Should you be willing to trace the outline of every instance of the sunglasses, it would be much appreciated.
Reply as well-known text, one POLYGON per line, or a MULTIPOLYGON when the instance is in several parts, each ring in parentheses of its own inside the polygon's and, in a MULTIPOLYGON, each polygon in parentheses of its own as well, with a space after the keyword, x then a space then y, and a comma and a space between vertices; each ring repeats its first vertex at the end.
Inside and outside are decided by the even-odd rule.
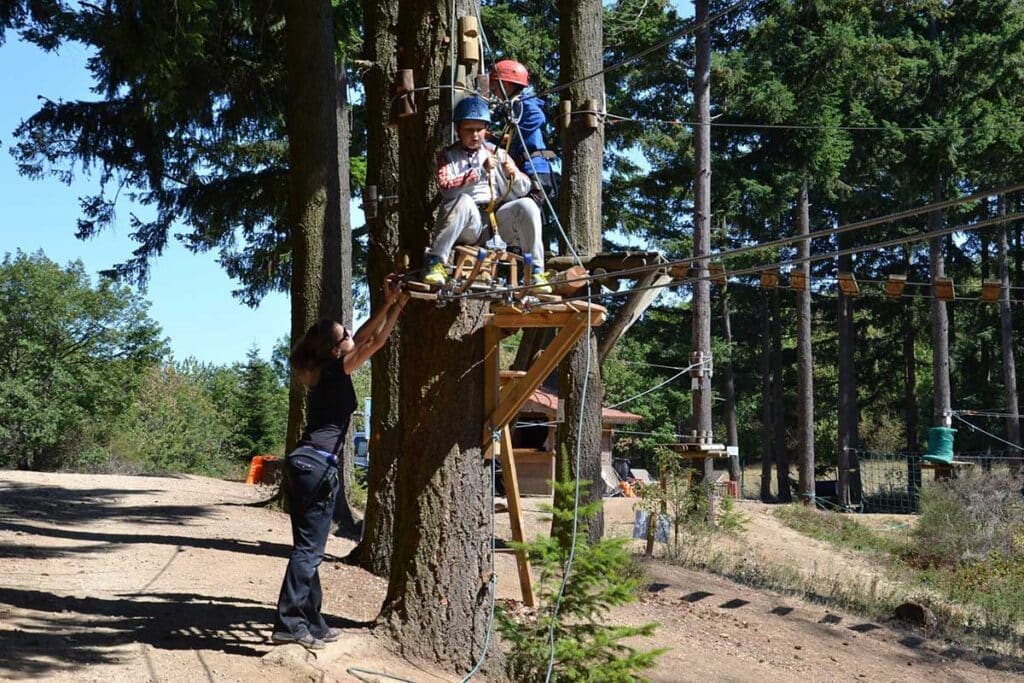
POLYGON ((334 346, 338 346, 348 340, 351 336, 350 332, 346 326, 342 337, 335 342, 334 346))

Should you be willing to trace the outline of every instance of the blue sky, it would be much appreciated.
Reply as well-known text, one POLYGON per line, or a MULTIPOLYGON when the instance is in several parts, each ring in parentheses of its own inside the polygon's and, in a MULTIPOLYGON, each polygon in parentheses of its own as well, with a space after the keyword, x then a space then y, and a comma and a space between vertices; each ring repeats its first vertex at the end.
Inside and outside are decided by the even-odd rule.
MULTIPOLYGON (((13 132, 21 120, 30 116, 38 109, 37 95, 55 99, 91 98, 89 78, 85 69, 86 51, 78 45, 64 45, 58 54, 46 53, 9 35, 6 43, 0 49, 0 73, 4 74, 4 95, 0 103, 0 253, 43 251, 51 259, 63 264, 79 258, 92 275, 128 257, 134 245, 130 238, 130 206, 121 206, 115 227, 86 242, 73 237, 79 212, 78 197, 97 187, 95 182, 85 178, 68 186, 55 179, 31 180, 20 176, 8 151, 14 141, 13 132)), ((258 309, 249 309, 230 296, 236 285, 226 276, 212 254, 191 254, 176 242, 155 262, 145 298, 151 302, 150 316, 161 325, 177 360, 191 356, 205 362, 226 363, 243 360, 249 348, 255 344, 267 359, 276 340, 289 332, 289 303, 286 294, 268 295, 258 309)))
MULTIPOLYGON (((96 181, 79 177, 70 187, 52 178, 32 180, 20 176, 8 150, 14 142, 13 130, 39 108, 38 96, 54 99, 91 99, 90 82, 85 67, 87 52, 76 44, 63 45, 58 53, 46 53, 17 39, 10 32, 0 50, 0 73, 4 73, 4 95, 0 103, 0 254, 42 250, 47 257, 62 264, 81 259, 87 271, 94 274, 126 259, 135 245, 130 238, 130 205, 121 205, 115 226, 93 239, 84 242, 74 237, 76 220, 80 215, 78 197, 95 189, 96 181)), ((152 264, 151 279, 143 295, 151 303, 150 316, 161 325, 176 359, 193 357, 201 361, 222 364, 241 360, 254 344, 267 359, 276 340, 287 334, 289 325, 289 301, 286 293, 269 294, 257 309, 247 308, 230 295, 236 285, 224 273, 213 254, 192 254, 175 242, 152 264)), ((690 0, 672 0, 683 15, 693 13, 690 0)), ((352 216, 356 225, 363 223, 361 216, 352 216)))

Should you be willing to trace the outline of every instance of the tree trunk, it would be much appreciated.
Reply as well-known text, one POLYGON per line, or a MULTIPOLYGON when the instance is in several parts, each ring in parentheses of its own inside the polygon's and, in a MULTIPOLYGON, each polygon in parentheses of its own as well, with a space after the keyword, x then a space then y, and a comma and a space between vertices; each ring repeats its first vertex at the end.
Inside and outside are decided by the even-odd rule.
MULTIPOLYGON (((949 327, 946 303, 934 296, 931 300, 932 322, 932 354, 934 398, 933 425, 950 426, 951 394, 949 346, 949 327)), ((932 282, 945 274, 943 249, 941 236, 929 239, 929 251, 932 282)), ((929 226, 932 231, 942 229, 944 222, 944 213, 940 210, 929 213, 929 226)), ((933 202, 942 202, 942 180, 940 174, 936 174, 933 181, 933 202)))
MULTIPOLYGON (((340 214, 337 163, 337 128, 335 92, 336 87, 333 26, 333 14, 330 2, 319 0, 303 3, 291 3, 286 6, 286 65, 288 76, 288 89, 286 105, 286 132, 288 137, 290 174, 289 215, 292 243, 291 334, 294 341, 319 317, 324 297, 323 269, 325 254, 323 240, 327 225, 333 220, 337 226, 340 214)), ((287 446, 290 451, 298 440, 305 419, 305 390, 293 375, 290 387, 287 446)))
MULTIPOLYGON (((701 439, 712 440, 711 331, 710 282, 707 278, 708 260, 706 256, 710 253, 711 181, 710 119, 710 79, 711 53, 710 30, 707 24, 709 13, 709 0, 695 0, 695 21, 703 26, 695 35, 696 57, 694 88, 694 106, 697 123, 694 139, 695 176, 694 197, 694 257, 701 259, 695 262, 698 278, 693 284, 692 353, 691 364, 699 362, 707 363, 701 370, 692 389, 693 428, 701 439)), ((712 481, 714 463, 712 458, 704 458, 704 481, 712 481)))
MULTIPOLYGON (((806 505, 814 506, 815 483, 814 472, 815 462, 814 433, 813 368, 812 335, 812 317, 810 284, 810 264, 806 262, 796 266, 805 273, 805 280, 808 284, 807 289, 797 293, 797 430, 799 481, 799 499, 806 505)), ((810 230, 808 185, 805 177, 798 196, 799 234, 809 236, 810 230)), ((809 258, 811 245, 809 237, 798 244, 798 258, 809 258)))
POLYGON ((772 467, 775 451, 772 437, 773 431, 771 339, 771 330, 769 296, 767 290, 761 289, 761 362, 762 380, 761 469, 760 500, 767 503, 772 501, 771 488, 772 467))
MULTIPOLYGON (((847 488, 841 488, 840 496, 845 506, 860 500, 859 475, 857 471, 858 421, 858 408, 855 357, 857 338, 854 317, 854 299, 840 291, 838 297, 838 426, 838 450, 841 470, 845 470, 847 488)), ((838 258, 838 269, 842 272, 852 272, 852 256, 846 255, 838 258)), ((849 236, 841 235, 838 239, 838 245, 841 250, 850 246, 849 236)))
MULTIPOLYGON (((399 321, 386 343, 375 355, 371 365, 371 410, 367 499, 362 540, 350 555, 352 561, 377 576, 388 576, 393 552, 398 458, 403 451, 403 434, 400 417, 401 376, 400 349, 403 323, 399 321)), ((395 197, 398 193, 399 158, 397 132, 388 123, 390 108, 390 84, 395 81, 396 63, 398 0, 363 0, 365 56, 372 65, 364 74, 364 84, 367 113, 367 185, 377 186, 378 197, 395 197)), ((399 247, 399 214, 389 201, 380 201, 375 218, 366 219, 369 230, 367 264, 371 313, 379 309, 383 299, 381 285, 387 274, 397 270, 399 247)))
MULTIPOLYGON (((1004 223, 999 225, 997 237, 998 243, 998 270, 1002 288, 1000 294, 1000 327, 1002 363, 1006 418, 1006 440, 1019 446, 1021 439, 1018 398, 1016 380, 1012 311, 1010 301, 1007 227, 1004 223)), ((1005 197, 1000 197, 998 209, 1000 217, 1006 215, 1005 197)), ((1016 468, 1018 475, 1021 468, 1019 463, 1016 468)))
MULTIPOLYGON (((565 400, 565 421, 559 425, 556 436, 556 477, 561 478, 566 470, 574 477, 588 480, 591 484, 580 495, 580 504, 601 500, 604 486, 601 477, 601 416, 603 392, 595 335, 591 332, 580 339, 567 356, 561 370, 559 382, 560 394, 565 400), (580 461, 579 472, 576 467, 577 452, 580 461)), ((573 117, 572 122, 563 133, 563 156, 564 166, 560 204, 560 215, 570 240, 581 257, 599 252, 601 247, 601 202, 604 132, 600 125, 593 129, 586 127, 584 118, 573 117)), ((600 71, 603 65, 603 7, 600 0, 558 0, 561 63, 560 82, 565 83, 600 71)), ((575 109, 582 109, 585 100, 594 100, 600 107, 604 100, 604 82, 601 76, 572 85, 567 91, 575 109)), ((587 522, 587 536, 593 543, 603 536, 603 511, 587 522)), ((565 530, 553 519, 552 534, 567 539, 565 530)), ((555 506, 572 506, 572 501, 556 500, 555 506)))
MULTIPOLYGON (((723 286, 721 293, 721 300, 723 319, 723 333, 728 355, 723 366, 723 373, 726 403, 727 445, 734 447, 738 446, 738 431, 736 411, 736 396, 732 355, 733 351, 733 343, 731 331, 731 317, 729 293, 723 286)), ((742 481, 742 470, 740 464, 739 456, 731 456, 729 461, 730 481, 742 481)))
MULTIPOLYGON (((919 453, 919 429, 918 400, 916 390, 917 377, 916 352, 917 330, 914 319, 914 306, 912 298, 904 298, 901 303, 902 309, 901 323, 903 344, 902 348, 904 377, 904 414, 907 450, 908 455, 919 453)), ((913 457, 908 457, 908 492, 912 500, 916 500, 922 483, 920 465, 920 461, 913 457)), ((904 272, 910 277, 910 247, 904 247, 904 272)))
MULTIPOLYGON (((350 331, 353 325, 352 266, 352 228, 349 208, 351 196, 350 180, 349 149, 351 135, 347 94, 348 80, 344 62, 337 62, 335 72, 335 109, 337 152, 329 192, 338 199, 328 201, 328 211, 324 226, 324 264, 323 268, 324 286, 319 316, 341 321, 350 331)), ((343 445, 341 466, 342 484, 335 506, 334 515, 338 535, 359 539, 360 526, 348 499, 354 483, 354 450, 353 430, 350 426, 343 445)))
POLYGON ((772 351, 771 355, 772 365, 772 410, 773 436, 776 465, 776 474, 779 502, 786 503, 792 502, 792 496, 789 475, 790 458, 787 446, 784 401, 784 376, 782 360, 782 327, 779 289, 774 288, 771 295, 772 310, 771 339, 772 351))
MULTIPOLYGON (((989 238, 988 229, 980 230, 980 258, 981 278, 983 282, 991 277, 989 238)), ((991 383, 992 367, 992 348, 987 344, 981 343, 979 350, 982 381, 987 385, 991 383)), ((979 316, 983 319, 983 324, 987 327, 991 319, 988 307, 982 307, 979 316)))
MULTIPOLYGON (((404 327, 417 333, 402 335, 400 348, 402 372, 400 413, 405 445, 398 462, 394 541, 388 590, 378 622, 403 656, 465 672, 482 656, 488 629, 489 582, 492 571, 490 532, 493 512, 489 464, 482 461, 483 403, 482 327, 486 304, 470 300, 442 309, 415 300, 406 307, 404 327)), ((432 92, 417 97, 418 114, 402 119, 399 128, 400 153, 399 218, 401 247, 419 259, 428 243, 433 220, 427 208, 436 189, 432 161, 447 139, 448 98, 432 92)), ((417 85, 445 83, 449 71, 447 37, 451 26, 447 0, 400 0, 397 26, 399 33, 399 68, 413 68, 417 85)), ((475 14, 475 2, 460 0, 455 7, 458 15, 475 14)))

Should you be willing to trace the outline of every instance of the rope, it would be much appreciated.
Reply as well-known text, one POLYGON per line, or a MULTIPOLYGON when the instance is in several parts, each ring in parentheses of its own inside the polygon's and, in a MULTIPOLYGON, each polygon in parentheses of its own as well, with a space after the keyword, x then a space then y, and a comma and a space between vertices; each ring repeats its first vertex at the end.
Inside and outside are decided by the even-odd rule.
MULTIPOLYGON (((998 196, 1024 190, 1024 182, 994 190, 975 193, 958 198, 929 204, 812 233, 810 240, 830 237, 947 208, 993 196, 998 196)), ((721 260, 755 251, 786 246, 808 239, 807 235, 782 238, 741 247, 700 257, 690 257, 618 271, 616 277, 629 277, 663 269, 690 265, 703 259, 721 260)), ((915 233, 904 240, 891 243, 878 243, 880 248, 912 242, 932 236, 940 236, 949 232, 931 231, 926 233, 915 233), (927 237, 917 237, 922 234, 927 237)), ((981 222, 970 228, 958 228, 953 231, 981 228, 1019 218, 1019 214, 1012 216, 998 217, 981 222)), ((591 282, 599 278, 593 274, 563 281, 564 283, 591 282)), ((803 261, 784 261, 776 264, 780 266, 798 263, 803 261)), ((530 289, 526 286, 507 290, 511 292, 530 289)), ((747 274, 740 270, 725 275, 747 274)), ((639 289, 621 290, 627 293, 639 289)), ((750 272, 759 272, 763 268, 750 272)))
POLYGON ((581 77, 536 94, 541 97, 565 90, 576 84, 601 76, 606 73, 631 63, 686 36, 694 34, 712 23, 752 2, 752 0, 740 0, 701 22, 694 22, 659 42, 643 50, 605 67, 598 71, 589 75, 581 77))
POLYGON ((1024 451, 1024 447, 1013 443, 994 434, 966 420, 957 412, 951 412, 952 417, 956 418, 967 425, 973 430, 981 433, 993 439, 1018 450, 1024 451))
MULTIPOLYGON (((575 556, 575 551, 578 534, 580 487, 580 471, 583 421, 583 412, 585 407, 592 361, 592 345, 590 341, 592 334, 592 320, 588 314, 587 318, 585 367, 580 402, 580 414, 577 427, 577 444, 575 456, 575 480, 572 525, 569 554, 564 566, 562 579, 552 609, 549 637, 550 652, 545 681, 550 682, 553 672, 555 653, 555 628, 558 622, 558 614, 575 556)), ((540 189, 546 205, 551 212, 555 223, 568 249, 579 265, 583 267, 582 261, 573 247, 534 168, 533 177, 540 189)), ((487 51, 491 52, 480 16, 479 6, 477 6, 477 15, 481 38, 487 51)), ((517 118, 511 119, 524 151, 527 146, 517 118)), ((507 96, 503 83, 499 80, 503 94, 507 96)))
POLYGON ((648 394, 670 383, 679 377, 699 367, 708 366, 712 363, 710 358, 706 361, 702 361, 682 369, 676 374, 660 383, 636 395, 609 406, 609 408, 617 408, 623 405, 648 394))
MULTIPOLYGON (((634 117, 628 117, 606 113, 610 125, 633 123, 652 125, 670 125, 692 127, 706 125, 710 127, 748 129, 787 130, 804 131, 833 130, 855 132, 884 132, 888 131, 921 132, 972 131, 997 130, 1024 130, 1024 124, 1014 124, 1008 125, 996 124, 977 126, 924 126, 848 125, 798 124, 778 124, 755 122, 712 122, 705 124, 679 119, 661 119, 634 117)), ((601 112, 587 111, 578 111, 573 114, 593 113, 601 115, 601 112)))
MULTIPOLYGON (((728 272, 721 275, 707 275, 676 279, 668 283, 595 294, 564 298, 559 301, 546 302, 542 301, 532 305, 535 308, 576 301, 588 301, 603 297, 623 296, 634 292, 682 285, 704 280, 711 280, 720 277, 734 277, 759 273, 763 271, 782 267, 833 259, 842 256, 891 247, 912 242, 925 240, 958 232, 966 232, 979 229, 1003 222, 1024 219, 1024 212, 1009 216, 992 218, 975 223, 940 229, 862 246, 848 248, 791 260, 757 265, 728 272)), ((524 289, 520 287, 508 290, 524 289)), ((593 276, 586 280, 594 280, 593 276)))

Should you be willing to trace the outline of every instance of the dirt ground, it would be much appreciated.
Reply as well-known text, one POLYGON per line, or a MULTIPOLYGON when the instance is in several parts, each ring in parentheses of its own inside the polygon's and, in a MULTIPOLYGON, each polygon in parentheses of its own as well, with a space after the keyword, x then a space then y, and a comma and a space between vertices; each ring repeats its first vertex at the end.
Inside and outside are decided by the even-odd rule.
MULTIPOLYGON (((197 477, 142 477, 0 472, 0 680, 149 681, 357 680, 348 670, 353 667, 383 671, 414 681, 458 680, 457 676, 423 669, 395 656, 365 628, 376 615, 386 587, 384 581, 334 560, 322 567, 326 613, 331 622, 346 627, 347 635, 314 657, 296 646, 272 647, 268 631, 290 543, 288 519, 278 512, 248 506, 268 494, 252 486, 197 477)), ((641 600, 610 615, 619 624, 661 623, 649 645, 671 648, 648 675, 656 681, 791 681, 798 677, 810 680, 941 681, 1020 679, 1020 663, 852 616, 654 560, 646 563, 652 580, 641 600)), ((752 519, 751 552, 780 554, 809 569, 861 574, 868 580, 879 571, 859 558, 842 556, 779 525, 760 505, 745 502, 743 509, 752 519)), ((633 520, 632 501, 612 498, 606 506, 607 532, 627 536, 633 520)), ((498 557, 499 597, 519 597, 512 557, 498 557)), ((537 499, 527 499, 527 529, 531 536, 547 528, 537 499)), ((352 542, 332 537, 327 552, 336 559, 350 550, 352 542)))

